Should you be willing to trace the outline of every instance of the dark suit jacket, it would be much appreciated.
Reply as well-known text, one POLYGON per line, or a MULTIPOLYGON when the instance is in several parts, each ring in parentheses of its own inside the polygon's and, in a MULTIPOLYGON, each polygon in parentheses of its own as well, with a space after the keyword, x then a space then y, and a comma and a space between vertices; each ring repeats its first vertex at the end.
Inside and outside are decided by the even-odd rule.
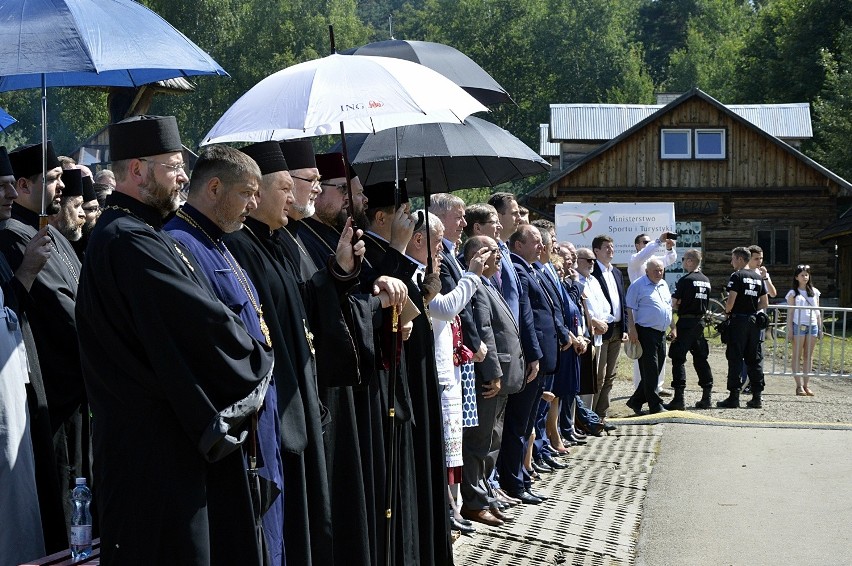
POLYGON ((538 279, 546 293, 550 296, 554 306, 554 315, 560 346, 568 343, 568 332, 567 325, 564 318, 564 299, 562 295, 561 284, 552 278, 542 263, 536 262, 533 266, 537 273, 538 279))
MULTIPOLYGON (((613 266, 612 272, 618 292, 621 306, 621 311, 622 318, 612 322, 623 322, 624 312, 625 293, 622 273, 618 268, 613 266)), ((598 261, 594 261, 591 273, 599 282, 607 300, 612 307, 612 300, 610 296, 608 287, 605 281, 598 261)), ((610 324, 606 333, 602 335, 603 340, 608 340, 612 337, 614 329, 614 325, 610 324)), ((622 323, 622 329, 627 328, 622 323)))
MULTIPOLYGON (((558 366, 559 334, 556 321, 554 304, 538 281, 532 267, 527 264, 521 257, 513 253, 512 258, 521 283, 522 295, 526 295, 528 304, 533 316, 536 342, 541 353, 539 368, 539 374, 551 374, 555 372, 558 366)), ((528 358, 534 360, 538 358, 528 358)))
POLYGON ((475 309, 475 317, 481 339, 486 343, 488 350, 485 360, 474 365, 477 383, 487 382, 497 378, 501 378, 501 394, 511 394, 520 391, 524 384, 525 366, 519 331, 509 306, 490 282, 485 281, 476 293, 481 299, 482 308, 475 309))
MULTIPOLYGON (((441 293, 446 294, 452 292, 457 285, 463 274, 459 269, 456 258, 451 255, 445 241, 441 253, 440 279, 442 286, 441 293)), ((474 352, 478 351, 481 343, 475 321, 473 312, 475 307, 474 302, 471 300, 459 314, 461 321, 463 336, 463 343, 474 352)))

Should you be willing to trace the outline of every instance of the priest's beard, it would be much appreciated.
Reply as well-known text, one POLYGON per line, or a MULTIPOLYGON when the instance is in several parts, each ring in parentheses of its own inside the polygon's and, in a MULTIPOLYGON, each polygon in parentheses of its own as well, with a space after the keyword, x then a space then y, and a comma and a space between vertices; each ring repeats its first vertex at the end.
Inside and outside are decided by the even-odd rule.
POLYGON ((157 180, 154 174, 153 167, 149 165, 149 181, 140 187, 139 191, 142 202, 156 209, 164 218, 169 214, 177 210, 179 203, 179 191, 171 189, 157 180))
POLYGON ((317 219, 325 224, 334 228, 339 232, 343 231, 347 217, 346 209, 336 209, 336 207, 327 208, 327 207, 321 205, 316 207, 315 217, 317 219))
POLYGON ((307 218, 313 216, 316 212, 316 208, 314 202, 310 202, 305 205, 294 204, 291 208, 297 212, 300 215, 301 219, 307 218))
POLYGON ((68 240, 72 242, 82 239, 82 226, 79 221, 76 211, 73 207, 67 207, 63 206, 60 210, 56 226, 57 230, 68 240))
POLYGON ((59 199, 54 199, 47 203, 45 207, 45 214, 49 216, 59 214, 61 211, 61 207, 59 199))

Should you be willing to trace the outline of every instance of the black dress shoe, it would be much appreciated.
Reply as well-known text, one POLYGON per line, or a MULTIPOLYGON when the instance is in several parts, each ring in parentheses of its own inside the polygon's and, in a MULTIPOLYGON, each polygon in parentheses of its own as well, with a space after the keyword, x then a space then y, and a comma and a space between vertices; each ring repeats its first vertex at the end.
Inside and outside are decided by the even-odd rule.
POLYGON ((580 431, 576 429, 576 427, 568 434, 574 439, 579 441, 580 440, 585 440, 587 437, 587 435, 580 431))
POLYGON ((547 465, 556 470, 567 469, 569 465, 558 462, 548 454, 542 454, 542 461, 547 465))
POLYGON ((546 464, 541 460, 534 460, 532 463, 533 470, 539 473, 549 473, 553 471, 553 468, 546 464))
POLYGON ((455 530, 460 532, 464 534, 471 534, 476 532, 476 530, 467 520, 468 526, 458 521, 453 517, 451 515, 450 520, 451 530, 455 530))
POLYGON ((632 402, 630 398, 626 403, 627 407, 633 410, 634 414, 639 415, 642 413, 642 404, 638 404, 634 402, 632 402))
POLYGON ((609 432, 613 431, 617 429, 617 426, 609 423, 605 421, 602 424, 604 431, 609 432))
POLYGON ((550 498, 548 497, 533 491, 527 488, 524 492, 531 496, 540 500, 541 501, 545 501, 550 498))
POLYGON ((661 413, 668 412, 662 405, 661 406, 651 409, 649 409, 649 414, 657 414, 661 413))
POLYGON ((511 492, 506 493, 511 497, 519 500, 524 504, 536 505, 543 502, 543 500, 530 494, 530 493, 526 491, 522 491, 517 493, 511 492))

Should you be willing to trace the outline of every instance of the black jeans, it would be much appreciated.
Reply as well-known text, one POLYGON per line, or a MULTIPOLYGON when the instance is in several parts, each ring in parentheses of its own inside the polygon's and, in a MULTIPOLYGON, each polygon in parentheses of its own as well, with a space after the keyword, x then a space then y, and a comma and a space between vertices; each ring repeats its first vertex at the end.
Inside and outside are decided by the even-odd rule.
POLYGON ((709 347, 703 333, 704 327, 699 318, 679 318, 676 325, 677 337, 670 346, 668 355, 672 362, 672 388, 676 390, 684 390, 686 386, 686 371, 685 367, 686 359, 688 352, 692 355, 693 365, 698 377, 699 386, 703 389, 712 387, 713 383, 712 371, 708 362, 709 347))
POLYGON ((662 400, 656 392, 659 375, 661 371, 665 357, 665 332, 648 327, 637 325, 635 326, 642 349, 642 355, 638 361, 641 380, 640 385, 630 398, 630 405, 640 406, 647 402, 651 412, 657 411, 662 406, 662 400))
POLYGON ((752 317, 745 315, 733 315, 730 320, 730 336, 727 344, 726 357, 728 361, 727 389, 730 391, 739 390, 741 385, 740 376, 743 360, 746 365, 751 387, 753 393, 759 393, 763 391, 765 384, 762 363, 763 359, 762 348, 761 331, 756 325, 752 317))

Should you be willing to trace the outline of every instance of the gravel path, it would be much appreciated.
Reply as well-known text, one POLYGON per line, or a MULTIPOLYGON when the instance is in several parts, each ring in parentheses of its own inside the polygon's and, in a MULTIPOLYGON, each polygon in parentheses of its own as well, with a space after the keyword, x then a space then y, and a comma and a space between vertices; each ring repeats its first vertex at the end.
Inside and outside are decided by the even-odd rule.
MULTIPOLYGON (((697 384, 697 378, 689 357, 687 363, 687 389, 686 393, 687 411, 703 417, 778 423, 818 423, 827 425, 852 424, 852 377, 811 377, 810 387, 815 393, 814 397, 795 396, 795 385, 791 376, 767 376, 763 400, 763 408, 758 410, 745 408, 745 402, 751 395, 743 395, 741 401, 742 409, 715 409, 715 402, 727 397, 726 383, 727 365, 724 348, 711 348, 710 362, 714 378, 714 388, 713 392, 714 408, 707 410, 694 409, 694 403, 701 398, 701 390, 697 384)), ((610 411, 610 418, 629 417, 634 413, 624 403, 632 393, 631 361, 622 355, 619 362, 619 377, 614 386, 610 411)), ((670 359, 666 367, 667 374, 666 387, 670 387, 670 359)))

